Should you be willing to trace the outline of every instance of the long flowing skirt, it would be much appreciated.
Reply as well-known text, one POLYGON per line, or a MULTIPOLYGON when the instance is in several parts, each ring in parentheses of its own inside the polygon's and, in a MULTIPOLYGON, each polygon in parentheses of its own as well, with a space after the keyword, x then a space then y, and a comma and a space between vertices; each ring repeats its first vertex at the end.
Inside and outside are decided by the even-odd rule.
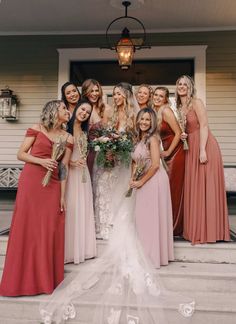
POLYGON ((177 293, 168 291, 162 286, 158 273, 149 262, 137 237, 134 222, 134 218, 135 194, 130 198, 122 197, 123 201, 113 220, 113 229, 106 249, 101 257, 79 267, 78 271, 73 273, 65 279, 63 283, 57 288, 49 300, 41 304, 40 311, 43 323, 64 323, 64 320, 73 319, 78 322, 84 322, 92 324, 103 324, 107 323, 112 324, 164 324, 168 323, 168 316, 174 311, 175 322, 182 323, 184 315, 186 324, 194 311, 194 303, 191 298, 184 297, 177 293), (87 312, 81 310, 87 305, 93 305, 87 312))

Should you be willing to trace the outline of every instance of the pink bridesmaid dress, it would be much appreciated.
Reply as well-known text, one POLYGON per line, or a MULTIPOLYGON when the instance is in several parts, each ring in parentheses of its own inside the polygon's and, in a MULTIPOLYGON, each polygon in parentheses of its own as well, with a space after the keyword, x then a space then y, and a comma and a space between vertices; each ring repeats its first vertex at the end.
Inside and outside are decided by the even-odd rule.
MULTIPOLYGON (((87 166, 85 168, 86 179, 87 179, 85 183, 82 182, 82 167, 70 167, 66 189, 66 208, 65 229, 65 263, 72 263, 78 264, 96 256, 96 246, 95 227, 93 205, 92 189, 90 175, 87 166)), ((72 152, 71 160, 78 160, 80 156, 78 146, 74 144, 73 154, 72 152)))
MULTIPOLYGON (((161 265, 167 265, 169 261, 174 260, 173 243, 173 228, 172 211, 170 189, 168 175, 161 164, 158 170, 141 188, 137 190, 136 194, 135 217, 137 234, 146 254, 151 260, 155 268, 160 268, 161 265)), ((151 163, 150 156, 150 152, 147 146, 144 142, 139 142, 136 147, 132 155, 133 160, 136 161, 141 157, 146 159, 147 165, 151 163)))
POLYGON ((189 150, 186 153, 185 167, 184 218, 184 230, 183 237, 194 244, 199 243, 215 242, 219 240, 229 241, 230 240, 228 215, 226 197, 222 158, 219 146, 216 140, 209 130, 207 139, 206 150, 208 161, 206 164, 200 164, 199 158, 200 140, 200 126, 196 114, 194 110, 190 110, 187 115, 187 124, 186 131, 188 135, 189 150))

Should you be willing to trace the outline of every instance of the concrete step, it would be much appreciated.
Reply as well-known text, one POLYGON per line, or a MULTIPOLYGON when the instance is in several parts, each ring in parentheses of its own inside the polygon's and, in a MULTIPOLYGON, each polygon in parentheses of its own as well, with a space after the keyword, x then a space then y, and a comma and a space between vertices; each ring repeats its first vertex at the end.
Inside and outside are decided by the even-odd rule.
MULTIPOLYGON (((164 285, 168 290, 182 292, 191 292, 195 291, 202 292, 209 292, 207 291, 215 292, 236 293, 236 266, 229 264, 214 264, 198 263, 193 263, 171 262, 168 266, 162 267, 156 271, 160 277, 164 285)), ((90 261, 87 261, 83 264, 77 265, 69 264, 65 265, 65 276, 73 271, 78 271, 80 267, 87 266, 90 261)), ((2 267, 0 270, 0 279, 2 275, 2 267)))
MULTIPOLYGON (((230 264, 225 263, 187 262, 184 256, 184 262, 172 262, 167 266, 162 268, 157 271, 165 287, 169 290, 176 291, 184 295, 193 297, 197 303, 196 312, 191 320, 191 324, 235 324, 236 312, 236 266, 234 263, 230 264)), ((40 324, 38 309, 40 301, 47 299, 46 294, 41 296, 8 298, 0 297, 0 324, 40 324)), ((200 245, 198 249, 186 242, 175 242, 175 248, 176 252, 182 251, 182 255, 187 256, 186 250, 192 249, 192 253, 191 260, 197 260, 195 253, 201 253, 204 251, 205 260, 207 259, 207 255, 219 250, 220 255, 223 259, 223 255, 228 248, 233 252, 236 247, 234 243, 223 243, 204 245, 200 245)), ((90 314, 95 305, 94 304, 78 305, 75 306, 80 315, 81 320, 70 321, 71 324, 91 324, 90 314)), ((184 323, 185 319, 176 317, 176 313, 170 305, 167 312, 168 320, 168 324, 180 324, 184 323)), ((1 237, 0 242, 0 262, 4 261, 8 237, 1 237)), ((76 271, 93 260, 77 265, 70 264, 65 265, 65 274, 76 271)), ((108 243, 104 241, 97 241, 100 255, 108 243)))
MULTIPOLYGON (((212 244, 203 244, 193 245, 186 241, 174 241, 174 249, 175 261, 188 262, 223 263, 227 263, 236 264, 236 242, 219 242, 212 244)), ((97 240, 98 256, 102 254, 107 244, 107 241, 97 240)))
MULTIPOLYGON (((212 244, 203 244, 193 245, 186 241, 174 241, 174 247, 175 261, 185 262, 208 263, 223 263, 236 264, 236 242, 220 242, 212 244)), ((8 236, 0 236, 0 256, 5 256, 7 247, 8 236)), ((107 245, 107 241, 101 240, 97 240, 98 257, 102 254, 107 245)), ((0 259, 0 267, 2 267, 2 263, 0 259)))
POLYGON ((208 244, 191 245, 191 243, 184 241, 180 241, 174 243, 175 260, 185 262, 195 262, 218 263, 225 263, 236 264, 236 242, 220 242, 208 244))
MULTIPOLYGON (((231 294, 213 293, 207 292, 209 293, 195 293, 193 297, 196 302, 196 308, 195 313, 191 319, 191 324, 235 324, 236 312, 236 294, 232 293, 231 294)), ((38 310, 40 302, 47 300, 48 296, 40 295, 41 296, 27 297, 6 298, 0 297, 0 323, 3 324, 39 324, 40 322, 39 310, 38 310)), ((94 303, 75 303, 76 310, 79 315, 79 319, 68 321, 72 324, 91 324, 92 311, 96 305, 99 307, 99 302, 94 303)), ((180 324, 184 323, 186 319, 177 313, 174 306, 170 304, 165 311, 168 320, 168 324, 180 324)), ((158 304, 154 310, 158 311, 158 304)), ((125 305, 119 305, 121 309, 125 305)), ((128 324, 126 322, 120 324, 128 324)))
MULTIPOLYGON (((236 293, 236 266, 231 264, 220 264, 194 263, 172 262, 169 265, 156 270, 157 275, 159 275, 164 285, 168 290, 182 292, 190 292, 194 291, 203 292, 209 292, 207 291, 215 292, 236 293)), ((73 271, 78 271, 82 267, 87 265, 90 261, 86 261, 84 264, 78 265, 69 264, 65 265, 65 274, 71 273, 73 271)))

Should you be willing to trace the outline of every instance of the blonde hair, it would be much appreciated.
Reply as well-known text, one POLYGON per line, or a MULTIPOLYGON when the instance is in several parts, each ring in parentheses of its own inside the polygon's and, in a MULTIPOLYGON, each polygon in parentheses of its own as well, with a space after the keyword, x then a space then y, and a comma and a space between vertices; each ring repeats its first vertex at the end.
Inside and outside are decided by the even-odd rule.
MULTIPOLYGON (((133 95, 132 86, 127 83, 123 82, 118 84, 113 88, 113 93, 116 88, 119 88, 125 100, 125 105, 124 109, 126 117, 126 131, 130 131, 133 132, 135 127, 135 104, 133 99, 133 95)), ((112 119, 112 125, 113 127, 117 127, 118 123, 118 109, 119 109, 115 103, 113 105, 114 109, 114 113, 112 119)))
POLYGON ((97 80, 93 79, 88 79, 84 81, 82 85, 82 97, 88 99, 88 96, 92 90, 94 86, 97 86, 99 91, 99 96, 98 100, 96 104, 96 108, 98 109, 98 114, 102 119, 104 113, 105 105, 103 101, 103 93, 102 88, 100 84, 97 80))
MULTIPOLYGON (((40 117, 41 123, 46 129, 48 131, 55 128, 58 124, 58 110, 60 106, 63 102, 60 100, 53 100, 46 103, 43 109, 40 117)), ((61 128, 65 128, 63 124, 61 127, 61 128)))
POLYGON ((183 75, 179 77, 176 82, 176 92, 175 90, 176 107, 179 109, 181 105, 180 95, 179 97, 177 90, 177 86, 180 80, 183 79, 186 83, 188 88, 187 95, 187 101, 188 105, 191 101, 191 99, 195 97, 196 91, 194 83, 194 81, 190 76, 186 75, 183 75))
POLYGON ((148 89, 149 93, 149 97, 148 99, 147 106, 150 107, 152 103, 152 99, 154 91, 153 93, 153 89, 150 85, 146 84, 142 84, 140 85, 139 85, 137 90, 136 93, 136 99, 137 97, 138 91, 143 87, 148 89))
POLYGON ((169 89, 167 87, 161 86, 159 86, 155 88, 154 93, 154 95, 157 90, 159 90, 164 91, 166 100, 166 103, 162 106, 161 107, 158 112, 155 108, 154 105, 153 103, 153 109, 155 110, 157 117, 157 125, 159 132, 160 130, 163 118, 162 114, 165 108, 170 106, 169 95, 169 89))

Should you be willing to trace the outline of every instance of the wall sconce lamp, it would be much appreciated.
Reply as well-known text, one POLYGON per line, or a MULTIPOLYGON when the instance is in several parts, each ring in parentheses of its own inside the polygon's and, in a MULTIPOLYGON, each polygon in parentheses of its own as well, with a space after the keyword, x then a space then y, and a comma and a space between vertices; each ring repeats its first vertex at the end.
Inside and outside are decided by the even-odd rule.
POLYGON ((146 31, 144 26, 142 22, 138 19, 134 17, 128 15, 128 7, 131 5, 131 1, 122 1, 122 4, 125 8, 125 15, 117 18, 112 21, 108 26, 106 30, 106 39, 108 46, 104 48, 108 48, 111 50, 115 50, 117 53, 119 65, 123 70, 127 70, 131 66, 135 50, 136 51, 145 48, 151 48, 145 45, 146 35, 146 31), (124 20, 125 25, 129 19, 130 22, 131 20, 136 22, 142 31, 141 35, 137 38, 131 38, 130 34, 130 30, 125 26, 122 31, 120 38, 116 44, 112 45, 111 36, 109 35, 112 25, 120 20, 124 20))
POLYGON ((17 96, 15 95, 13 95, 13 91, 7 86, 6 85, 5 89, 1 89, 0 102, 0 116, 2 119, 11 120, 17 120, 17 102, 18 104, 17 96))

